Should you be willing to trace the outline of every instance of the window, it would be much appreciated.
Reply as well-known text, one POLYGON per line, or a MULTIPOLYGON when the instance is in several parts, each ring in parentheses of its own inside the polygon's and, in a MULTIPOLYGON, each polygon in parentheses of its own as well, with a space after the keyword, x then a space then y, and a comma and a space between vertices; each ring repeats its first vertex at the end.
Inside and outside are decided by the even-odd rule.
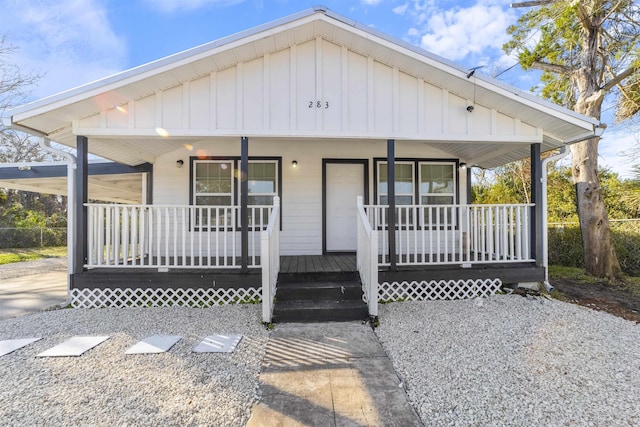
POLYGON ((248 200, 248 205, 273 205, 273 197, 277 195, 278 186, 277 175, 277 162, 273 161, 250 161, 248 167, 248 191, 249 195, 248 200))
POLYGON ((194 175, 194 205, 216 205, 229 206, 233 204, 234 181, 233 177, 234 165, 232 161, 196 161, 194 175))
MULTIPOLYGON (((413 204, 414 194, 414 162, 395 162, 395 199, 397 205, 409 205, 413 204)), ((388 205, 388 169, 386 161, 378 163, 378 203, 384 205, 388 205)))
MULTIPOLYGON (((397 216, 399 224, 411 224, 410 228, 414 226, 415 211, 417 214, 418 226, 422 227, 444 221, 451 226, 456 219, 455 210, 451 206, 455 204, 457 199, 457 163, 453 161, 430 161, 415 159, 402 159, 395 162, 395 200, 398 207, 397 216), (409 205, 420 205, 424 207, 414 209, 400 208, 409 205)), ((388 205, 388 169, 386 160, 376 159, 376 193, 377 203, 381 205, 388 205)))
MULTIPOLYGON (((455 204, 456 196, 456 178, 455 174, 456 164, 451 162, 421 162, 419 167, 420 169, 420 181, 419 196, 421 205, 451 205, 455 204)), ((452 221, 455 221, 455 215, 452 208, 444 207, 440 208, 423 208, 421 214, 422 218, 420 222, 424 225, 436 223, 445 220, 447 224, 452 225, 452 221)))
POLYGON ((456 186, 455 173, 455 163, 432 163, 420 162, 420 204, 425 205, 443 205, 455 203, 455 190, 456 186))
MULTIPOLYGON (((230 159, 192 159, 193 170, 192 181, 192 204, 199 206, 238 206, 240 202, 240 193, 241 189, 239 178, 240 161, 237 157, 230 159)), ((275 196, 280 194, 280 172, 281 158, 249 159, 248 170, 248 206, 271 206, 275 196)), ((195 209, 192 223, 197 227, 226 227, 234 227, 232 210, 219 209, 216 213, 203 210, 200 217, 200 211, 195 209)), ((249 225, 268 223, 268 210, 264 209, 250 210, 249 225)), ((235 226, 240 226, 239 216, 235 222, 235 226)))

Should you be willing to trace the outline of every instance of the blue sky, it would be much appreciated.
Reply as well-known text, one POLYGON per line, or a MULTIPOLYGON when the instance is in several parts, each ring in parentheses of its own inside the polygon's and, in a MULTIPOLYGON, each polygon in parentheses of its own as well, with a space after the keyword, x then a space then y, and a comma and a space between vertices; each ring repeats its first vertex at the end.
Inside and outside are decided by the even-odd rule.
MULTIPOLYGON (((524 73, 517 67, 509 69, 516 61, 505 55, 501 48, 508 39, 505 28, 515 22, 522 10, 509 8, 510 0, 290 0, 1 0, 0 30, 18 50, 12 58, 24 72, 32 71, 44 75, 31 95, 34 99, 53 94, 181 51, 321 4, 342 15, 457 62, 469 68, 482 65, 482 72, 494 76, 499 73, 500 80, 526 90, 536 85, 539 74, 524 73)), ((628 166, 620 152, 636 142, 637 132, 619 129, 614 132, 607 132, 600 148, 601 162, 626 176, 628 166)))

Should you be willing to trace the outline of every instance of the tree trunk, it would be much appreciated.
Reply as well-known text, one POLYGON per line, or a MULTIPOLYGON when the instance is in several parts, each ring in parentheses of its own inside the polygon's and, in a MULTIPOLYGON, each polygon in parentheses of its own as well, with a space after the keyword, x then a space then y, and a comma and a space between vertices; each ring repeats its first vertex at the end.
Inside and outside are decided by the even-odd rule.
MULTIPOLYGON (((615 279, 621 275, 621 270, 612 241, 607 211, 598 177, 598 137, 571 145, 572 161, 572 170, 577 198, 577 208, 583 240, 585 266, 586 272, 596 277, 615 279)), ((577 95, 575 111, 599 120, 601 116, 602 104, 605 94, 600 85, 598 54, 604 15, 602 11, 588 10, 581 24, 583 29, 583 43, 580 60, 581 66, 574 76, 577 95)))
POLYGON ((571 146, 572 160, 572 170, 577 197, 577 208, 583 241, 585 268, 587 272, 593 276, 612 279, 620 276, 621 270, 612 241, 608 217, 597 172, 597 153, 598 137, 571 146))

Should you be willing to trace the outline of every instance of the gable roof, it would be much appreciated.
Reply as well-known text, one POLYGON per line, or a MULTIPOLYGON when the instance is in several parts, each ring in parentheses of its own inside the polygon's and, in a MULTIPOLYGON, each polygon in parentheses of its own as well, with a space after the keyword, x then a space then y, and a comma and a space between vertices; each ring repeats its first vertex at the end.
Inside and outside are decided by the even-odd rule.
MULTIPOLYGON (((542 130, 543 151, 591 136, 599 122, 551 103, 533 95, 478 73, 472 78, 467 77, 468 71, 452 62, 330 11, 323 7, 314 8, 161 59, 25 105, 12 110, 8 125, 38 135, 44 135, 53 140, 69 146, 75 146, 74 126, 81 120, 134 100, 138 100, 221 70, 318 38, 326 40, 425 81, 461 98, 474 100, 476 104, 498 112, 505 112, 532 127, 542 130)), ((139 164, 193 141, 193 137, 185 134, 166 138, 156 137, 152 145, 148 144, 149 135, 126 138, 124 134, 120 140, 94 138, 90 143, 90 151, 109 159, 131 165, 139 164), (134 152, 145 152, 137 157, 134 152)), ((528 146, 516 147, 512 150, 502 150, 499 155, 482 155, 467 144, 454 144, 433 140, 429 143, 460 158, 479 158, 478 166, 491 167, 528 156, 528 146)), ((395 138, 392 133, 366 136, 382 139, 395 138)), ((486 145, 483 153, 491 153, 495 149, 486 145)), ((279 137, 301 136, 284 133, 279 137)), ((346 135, 351 139, 358 135, 346 135)))

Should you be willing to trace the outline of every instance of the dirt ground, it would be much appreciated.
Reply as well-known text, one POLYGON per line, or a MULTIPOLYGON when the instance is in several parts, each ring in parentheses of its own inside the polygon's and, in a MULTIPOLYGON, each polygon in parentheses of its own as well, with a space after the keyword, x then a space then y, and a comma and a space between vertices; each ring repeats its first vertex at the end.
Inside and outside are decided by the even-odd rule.
POLYGON ((569 302, 577 304, 598 310, 605 311, 620 317, 640 323, 640 294, 634 294, 623 286, 604 283, 585 284, 566 279, 555 279, 550 281, 555 288, 556 292, 552 295, 569 302))

